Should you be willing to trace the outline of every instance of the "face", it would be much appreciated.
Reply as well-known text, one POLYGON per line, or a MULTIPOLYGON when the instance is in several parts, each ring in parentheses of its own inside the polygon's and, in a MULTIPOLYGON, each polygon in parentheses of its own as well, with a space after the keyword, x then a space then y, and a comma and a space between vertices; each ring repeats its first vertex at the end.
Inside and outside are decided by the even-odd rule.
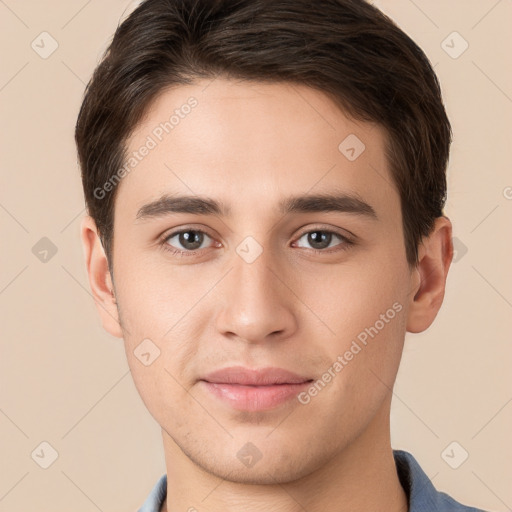
POLYGON ((406 261, 399 193, 395 190, 385 155, 385 132, 377 125, 350 120, 322 93, 300 85, 232 82, 220 78, 162 92, 130 139, 127 152, 137 160, 118 186, 115 208, 113 263, 116 299, 129 366, 141 397, 168 439, 200 467, 218 476, 244 482, 270 483, 304 476, 340 454, 373 425, 385 428, 390 396, 401 356, 414 277, 406 261), (211 372, 235 366, 251 369, 278 368, 298 374, 303 384, 277 384, 260 388, 205 382, 211 372), (198 200, 215 201, 217 207, 199 204, 198 200), (248 455, 261 462, 245 464, 248 455))

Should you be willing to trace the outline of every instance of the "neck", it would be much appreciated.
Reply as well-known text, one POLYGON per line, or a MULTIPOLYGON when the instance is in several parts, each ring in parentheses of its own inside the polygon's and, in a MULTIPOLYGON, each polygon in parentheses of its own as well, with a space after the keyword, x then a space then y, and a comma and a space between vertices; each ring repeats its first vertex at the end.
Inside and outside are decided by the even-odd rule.
POLYGON ((327 509, 339 512, 368 512, 386 510, 390 512, 408 512, 407 496, 399 481, 390 442, 389 427, 389 398, 364 431, 346 447, 334 454, 330 460, 322 462, 316 470, 298 479, 284 483, 263 485, 248 484, 221 478, 199 466, 184 454, 168 433, 162 429, 167 470, 167 498, 161 512, 176 512, 186 510, 199 510, 207 512, 259 512, 276 509, 282 512, 322 512, 327 509))

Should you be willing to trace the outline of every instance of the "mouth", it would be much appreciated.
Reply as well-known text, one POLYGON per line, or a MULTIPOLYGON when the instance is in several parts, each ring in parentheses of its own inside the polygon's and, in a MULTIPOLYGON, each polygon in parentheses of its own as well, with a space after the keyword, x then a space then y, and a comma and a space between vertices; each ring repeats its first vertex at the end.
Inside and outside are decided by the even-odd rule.
POLYGON ((249 411, 263 411, 273 409, 293 399, 310 384, 311 381, 295 384, 288 384, 284 383, 280 384, 257 386, 251 385, 231 384, 213 383, 205 381, 201 381, 209 392, 216 398, 238 410, 249 411))
POLYGON ((264 386, 280 384, 299 384, 313 380, 310 378, 282 368, 274 367, 269 367, 258 369, 252 369, 239 366, 233 366, 214 371, 200 379, 211 383, 232 384, 250 386, 264 386))
POLYGON ((270 367, 256 370, 240 367, 230 367, 210 373, 200 380, 202 386, 208 391, 210 395, 237 410, 252 411, 261 411, 273 409, 291 400, 311 383, 313 379, 279 368, 270 367))

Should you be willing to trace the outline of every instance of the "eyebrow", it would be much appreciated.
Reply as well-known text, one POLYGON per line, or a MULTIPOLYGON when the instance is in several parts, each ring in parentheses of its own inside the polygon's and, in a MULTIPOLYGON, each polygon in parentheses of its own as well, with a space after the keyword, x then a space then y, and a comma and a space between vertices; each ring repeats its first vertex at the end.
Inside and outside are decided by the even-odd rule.
MULTIPOLYGON (((322 194, 292 196, 281 201, 278 206, 279 212, 284 215, 292 213, 323 212, 341 212, 359 215, 374 220, 378 220, 377 214, 372 206, 356 195, 347 193, 335 194, 324 193, 322 194)), ((137 212, 136 219, 141 220, 163 217, 173 213, 181 213, 203 215, 212 215, 226 217, 231 216, 231 208, 227 205, 212 198, 200 196, 177 195, 172 196, 166 194, 158 199, 142 206, 137 212)))

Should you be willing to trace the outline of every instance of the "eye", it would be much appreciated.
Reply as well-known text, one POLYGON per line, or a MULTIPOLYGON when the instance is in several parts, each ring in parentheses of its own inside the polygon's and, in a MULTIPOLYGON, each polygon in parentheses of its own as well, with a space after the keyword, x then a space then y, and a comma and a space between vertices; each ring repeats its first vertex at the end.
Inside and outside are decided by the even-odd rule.
POLYGON ((320 252, 335 252, 333 251, 327 251, 328 248, 333 247, 332 242, 336 242, 336 238, 342 242, 333 245, 338 248, 334 251, 346 249, 354 243, 348 238, 340 234, 330 230, 319 229, 315 229, 306 232, 301 235, 298 240, 299 241, 304 238, 308 244, 310 244, 312 250, 320 252))
POLYGON ((203 245, 206 239, 211 239, 211 237, 204 231, 196 229, 187 228, 179 231, 176 231, 166 235, 162 240, 161 244, 164 249, 171 252, 171 253, 183 255, 195 254, 198 250, 206 248, 203 245), (170 242, 175 239, 173 243, 170 242))
MULTIPOLYGON (((208 239, 213 240, 206 232, 200 229, 185 228, 164 235, 160 242, 161 247, 172 254, 180 256, 195 256, 201 249, 209 248, 208 239)), ((305 238, 306 243, 310 245, 310 250, 319 253, 330 253, 347 249, 355 243, 347 237, 331 230, 321 229, 313 229, 302 234, 295 243, 305 238), (333 250, 326 250, 333 247, 333 250), (340 242, 333 244, 337 240, 340 242)), ((309 249, 299 244, 298 247, 309 249)))

